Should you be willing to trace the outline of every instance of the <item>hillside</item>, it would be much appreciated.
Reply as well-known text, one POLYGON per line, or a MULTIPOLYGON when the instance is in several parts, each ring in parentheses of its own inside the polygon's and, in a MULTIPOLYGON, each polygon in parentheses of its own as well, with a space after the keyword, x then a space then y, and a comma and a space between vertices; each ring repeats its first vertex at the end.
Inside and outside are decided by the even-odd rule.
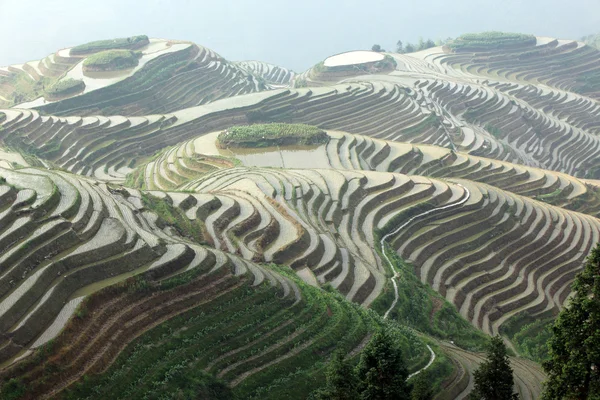
POLYGON ((566 304, 573 280, 593 246, 600 240, 600 51, 582 42, 520 34, 490 32, 464 35, 442 46, 405 54, 357 50, 330 56, 300 74, 262 61, 227 61, 211 50, 195 43, 138 36, 93 42, 55 52, 43 60, 0 68, 0 369, 1 393, 19 398, 145 398, 202 393, 211 398, 304 398, 324 384, 327 361, 338 348, 355 364, 375 331, 386 326, 400 344, 410 373, 429 370, 437 400, 468 397, 487 336, 501 333, 514 352, 515 386, 523 399, 539 399, 545 377, 539 364, 544 336, 539 334, 566 304))

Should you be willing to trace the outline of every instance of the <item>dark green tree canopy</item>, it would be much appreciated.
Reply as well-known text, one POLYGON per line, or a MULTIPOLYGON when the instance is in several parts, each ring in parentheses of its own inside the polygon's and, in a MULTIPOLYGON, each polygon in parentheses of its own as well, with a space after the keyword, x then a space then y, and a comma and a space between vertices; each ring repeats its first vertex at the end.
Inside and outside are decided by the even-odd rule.
POLYGON ((500 336, 491 338, 487 353, 487 358, 474 373, 474 389, 471 395, 471 400, 509 400, 518 399, 518 395, 513 393, 514 380, 513 379, 513 371, 510 365, 506 347, 500 336))
POLYGON ((358 384, 354 368, 349 361, 344 359, 344 352, 338 351, 333 354, 331 361, 329 362, 326 374, 327 383, 325 387, 312 395, 312 399, 317 400, 353 400, 358 398, 357 386, 358 384))
POLYGON ((357 375, 360 380, 359 389, 362 399, 369 400, 379 400, 390 399, 399 400, 410 399, 410 390, 406 381, 408 377, 408 371, 404 363, 401 349, 387 330, 383 329, 377 332, 369 343, 362 352, 360 361, 357 367, 357 375))
POLYGON ((423 371, 414 378, 412 383, 413 385, 411 393, 411 400, 432 400, 434 395, 431 384, 432 378, 427 370, 423 371))
POLYGON ((553 335, 549 343, 550 359, 542 364, 549 377, 543 399, 600 399, 600 249, 600 243, 592 251, 586 262, 584 269, 576 278, 572 287, 574 294, 568 306, 559 315, 552 329, 553 335))

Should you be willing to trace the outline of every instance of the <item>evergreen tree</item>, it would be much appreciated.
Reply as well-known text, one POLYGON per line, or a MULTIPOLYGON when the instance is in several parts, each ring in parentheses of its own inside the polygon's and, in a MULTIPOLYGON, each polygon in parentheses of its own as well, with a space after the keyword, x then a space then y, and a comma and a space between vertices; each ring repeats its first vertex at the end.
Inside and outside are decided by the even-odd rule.
POLYGON ((415 46, 413 44, 409 43, 405 46, 404 51, 405 49, 405 53, 410 53, 415 52, 415 46))
POLYGON ((396 52, 399 53, 403 53, 404 51, 403 46, 403 42, 400 40, 398 40, 396 46, 396 52))
POLYGON ((433 399, 433 393, 431 383, 431 379, 427 370, 423 371, 414 378, 413 387, 411 393, 411 400, 429 400, 433 399))
POLYGON ((386 50, 383 50, 379 44, 374 44, 371 49, 372 51, 377 52, 382 52, 386 50))
POLYGON ((327 385, 318 391, 311 397, 316 400, 354 400, 358 398, 357 387, 357 379, 352 366, 348 361, 344 360, 344 354, 340 351, 336 351, 333 355, 331 360, 328 365, 326 373, 327 385))
POLYGON ((362 352, 360 361, 357 367, 357 374, 360 381, 359 386, 360 398, 366 400, 383 400, 387 399, 402 400, 406 400, 410 399, 410 391, 407 382, 408 372, 403 359, 401 349, 387 330, 383 329, 377 332, 362 352))
POLYGON ((506 347, 502 339, 498 336, 492 338, 488 347, 487 358, 474 373, 474 389, 471 395, 471 399, 476 400, 509 400, 518 399, 518 395, 513 393, 513 388, 514 384, 513 377, 513 371, 510 365, 506 347))
POLYGON ((544 395, 544 399, 600 399, 600 242, 592 251, 586 262, 584 269, 576 278, 572 287, 574 294, 568 306, 558 316, 552 329, 553 335, 549 342, 549 349, 550 359, 542 364, 548 376, 544 395))

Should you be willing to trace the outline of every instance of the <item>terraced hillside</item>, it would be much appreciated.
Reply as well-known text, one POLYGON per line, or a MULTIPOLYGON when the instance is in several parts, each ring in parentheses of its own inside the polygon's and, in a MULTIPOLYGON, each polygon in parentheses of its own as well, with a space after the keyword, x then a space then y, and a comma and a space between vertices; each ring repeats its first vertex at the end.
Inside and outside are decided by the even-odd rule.
POLYGON ((34 108, 53 115, 139 115, 163 113, 207 103, 224 98, 267 89, 266 85, 247 70, 228 62, 212 50, 187 42, 151 39, 144 45, 135 47, 141 54, 137 66, 114 72, 89 72, 85 62, 99 55, 98 51, 71 54, 70 48, 60 50, 41 61, 0 68, 0 106, 16 106, 30 109, 34 108), (48 95, 42 88, 69 79, 82 80, 85 84, 85 90, 58 97, 48 95))
MULTIPOLYGON (((336 347, 355 363, 374 332, 386 326, 401 345, 411 373, 429 369, 437 399, 466 398, 473 386, 473 372, 483 357, 479 351, 486 335, 498 334, 512 318, 550 319, 568 302, 571 282, 600 236, 600 108, 597 84, 599 51, 580 42, 517 34, 491 33, 465 35, 443 46, 406 54, 356 51, 332 55, 301 74, 261 61, 228 62, 213 51, 189 42, 144 38, 94 42, 59 51, 44 60, 0 69, 0 394, 18 398, 158 398, 218 391, 225 398, 303 398, 324 384, 325 366, 336 347), (85 59, 118 49, 139 56, 138 66, 120 71, 84 73, 85 59), (286 140, 270 141, 296 129, 289 124, 306 124, 321 135, 317 145, 291 145, 286 140), (240 131, 254 136, 246 141, 260 148, 217 146, 217 135, 240 131), (259 137, 260 127, 231 127, 269 122, 270 138, 259 137), (416 325, 406 309, 426 315, 416 325), (402 295, 416 285, 414 300, 402 295), (468 339, 449 336, 460 328, 468 339)), ((544 374, 535 362, 513 357, 517 389, 523 399, 539 399, 544 374)))
POLYGON ((289 86, 293 81, 296 74, 292 71, 284 67, 278 66, 272 64, 259 61, 243 61, 241 62, 236 62, 237 66, 251 73, 261 79, 265 81, 265 83, 275 87, 278 86, 289 86))
MULTIPOLYGON (((184 329, 187 337, 209 336, 201 341, 203 357, 185 345, 180 350, 198 358, 198 368, 205 369, 244 391, 260 390, 271 379, 296 371, 292 381, 300 381, 307 376, 323 376, 323 364, 313 365, 331 350, 333 344, 350 352, 366 340, 383 321, 374 315, 335 296, 301 286, 287 273, 242 259, 228 252, 197 244, 199 237, 185 238, 143 204, 143 193, 130 189, 112 189, 104 184, 61 172, 27 168, 18 170, 1 170, 2 230, 0 234, 2 281, 2 344, 0 355, 3 364, 25 357, 57 336, 77 308, 77 316, 55 343, 56 351, 46 362, 59 366, 57 372, 41 365, 23 372, 21 364, 3 372, 4 376, 18 376, 31 384, 28 394, 34 398, 48 398, 87 373, 105 371, 129 342, 143 335, 141 340, 155 340, 158 329, 184 329), (60 373, 61 384, 47 378, 48 373, 60 373), (210 320, 218 331, 218 336, 205 329, 210 320), (105 287, 103 291, 89 298, 89 294, 105 287), (297 372, 300 367, 305 369, 302 376, 297 372), (258 355, 254 347, 264 348, 258 355)), ((405 342, 405 350, 414 370, 428 362, 429 352, 414 333, 394 327, 405 342)), ((172 359, 180 363, 180 353, 172 359)))
POLYGON ((208 232, 207 240, 214 247, 239 254, 248 259, 289 265, 294 269, 311 269, 310 279, 320 282, 329 282, 350 300, 368 305, 382 293, 387 268, 376 252, 378 238, 388 233, 387 240, 400 255, 414 264, 416 273, 457 307, 464 316, 486 332, 496 333, 501 323, 517 312, 542 313, 559 307, 570 292, 569 285, 585 257, 598 238, 600 225, 595 218, 551 206, 486 185, 460 179, 442 180, 397 174, 334 170, 227 169, 212 173, 181 187, 187 191, 192 190, 200 195, 179 194, 169 201, 184 209, 189 219, 201 218, 208 232), (413 223, 398 225, 399 221, 408 220, 413 223), (498 266, 492 270, 486 267, 491 263, 498 266))
POLYGON ((598 216, 598 186, 595 181, 578 179, 563 173, 475 156, 436 146, 393 142, 337 131, 328 131, 329 141, 325 146, 295 148, 292 152, 272 146, 254 153, 237 151, 233 149, 219 149, 215 144, 218 132, 205 135, 169 148, 132 174, 132 183, 144 188, 163 190, 177 190, 190 181, 214 170, 231 167, 236 163, 235 158, 254 166, 300 168, 304 166, 304 160, 311 159, 312 166, 342 170, 368 170, 428 176, 440 178, 455 177, 489 184, 508 191, 572 210, 598 216))

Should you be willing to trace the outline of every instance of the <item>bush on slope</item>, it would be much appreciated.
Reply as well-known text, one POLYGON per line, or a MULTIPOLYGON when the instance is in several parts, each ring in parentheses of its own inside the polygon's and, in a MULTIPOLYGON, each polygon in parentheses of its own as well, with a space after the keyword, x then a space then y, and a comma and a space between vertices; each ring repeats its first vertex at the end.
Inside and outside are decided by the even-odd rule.
POLYGON ((47 95, 51 98, 55 97, 59 97, 72 95, 80 92, 85 89, 85 83, 81 80, 67 78, 56 83, 46 90, 47 95))

